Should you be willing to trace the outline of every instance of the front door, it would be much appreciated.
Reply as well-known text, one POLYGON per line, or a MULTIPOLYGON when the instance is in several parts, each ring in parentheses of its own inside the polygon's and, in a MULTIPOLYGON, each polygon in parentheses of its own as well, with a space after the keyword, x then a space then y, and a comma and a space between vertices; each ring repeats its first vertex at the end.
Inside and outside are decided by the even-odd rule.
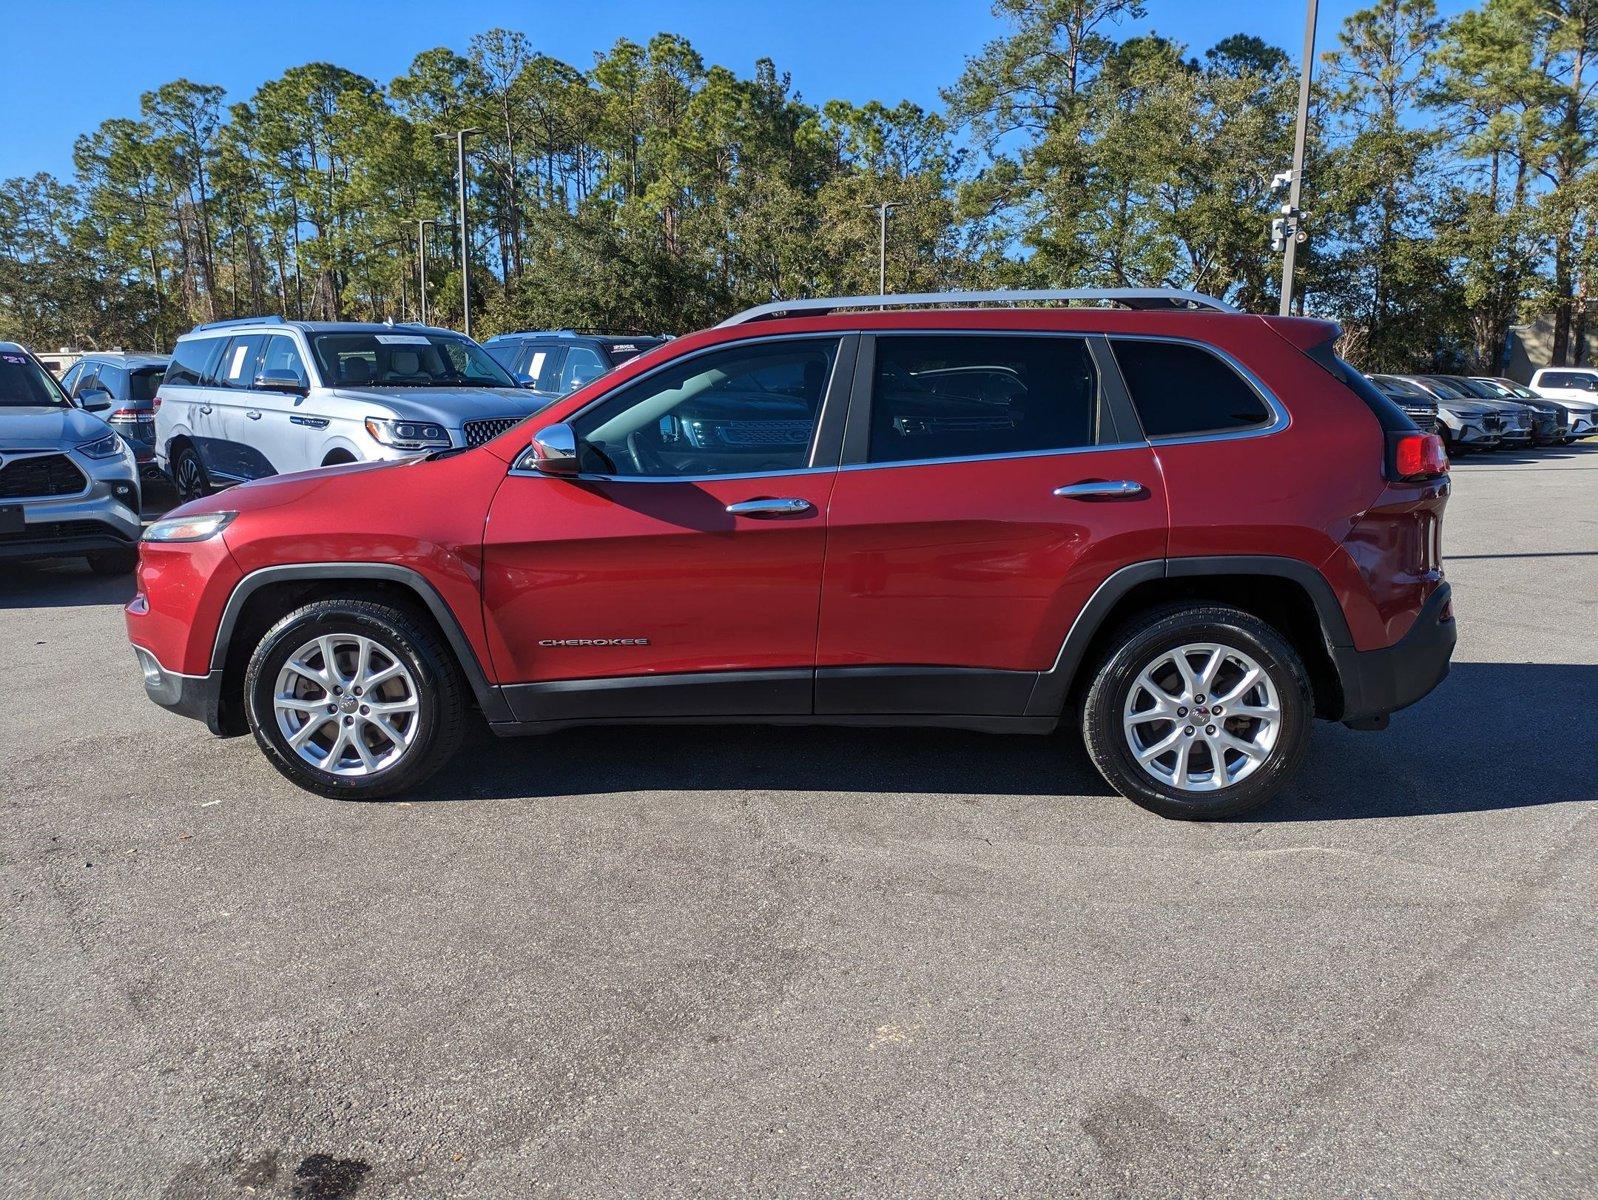
POLYGON ((583 475, 573 479, 513 469, 491 503, 484 539, 484 615, 496 669, 519 718, 809 714, 829 496, 836 479, 837 442, 852 369, 853 337, 766 338, 690 355, 631 381, 573 417, 583 475))
POLYGON ((858 402, 850 414, 844 461, 832 498, 818 649, 816 712, 1020 715, 1040 674, 1053 666, 1072 622, 1099 584, 1122 565, 1164 557, 1168 519, 1160 468, 1141 435, 1120 427, 1100 385, 1101 367, 1086 337, 1070 335, 989 335, 962 333, 881 335, 861 346, 862 377, 870 380, 869 405, 858 402))

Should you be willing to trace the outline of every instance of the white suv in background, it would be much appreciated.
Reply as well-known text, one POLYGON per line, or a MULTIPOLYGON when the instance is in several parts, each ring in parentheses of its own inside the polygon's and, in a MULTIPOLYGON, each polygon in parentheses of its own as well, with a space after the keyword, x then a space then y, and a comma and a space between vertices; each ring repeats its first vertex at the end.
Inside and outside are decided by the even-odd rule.
POLYGON ((1598 435, 1598 368, 1540 368, 1532 377, 1529 386, 1538 396, 1560 402, 1570 414, 1570 439, 1598 435))
POLYGON ((157 464, 171 476, 183 501, 196 498, 226 484, 341 463, 393 459, 440 449, 476 446, 491 439, 548 403, 519 385, 476 342, 448 330, 408 325, 295 322, 274 318, 250 318, 202 325, 180 338, 156 397, 155 452, 157 464))

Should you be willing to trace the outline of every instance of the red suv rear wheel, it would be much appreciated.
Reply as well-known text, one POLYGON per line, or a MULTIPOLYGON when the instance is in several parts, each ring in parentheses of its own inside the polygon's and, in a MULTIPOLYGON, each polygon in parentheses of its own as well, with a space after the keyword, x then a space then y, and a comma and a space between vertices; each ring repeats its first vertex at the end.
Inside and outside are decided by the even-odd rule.
POLYGON ((1153 611, 1130 623, 1100 660, 1084 703, 1082 736, 1095 765, 1118 792, 1142 806, 1167 817, 1210 820, 1238 815, 1270 800, 1298 770, 1307 747, 1314 702, 1301 658, 1276 629, 1253 615, 1231 607, 1206 605, 1153 611))

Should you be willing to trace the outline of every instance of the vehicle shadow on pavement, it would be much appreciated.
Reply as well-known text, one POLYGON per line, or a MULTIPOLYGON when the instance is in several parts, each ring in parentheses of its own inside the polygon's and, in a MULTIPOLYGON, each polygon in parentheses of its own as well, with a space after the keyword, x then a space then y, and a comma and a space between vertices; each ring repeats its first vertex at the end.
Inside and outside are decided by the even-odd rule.
POLYGON ((1598 669, 1598 665, 1456 662, 1442 685, 1415 706, 1394 715, 1388 730, 1368 734, 1318 722, 1303 776, 1282 797, 1244 819, 1259 822, 1363 819, 1469 813, 1598 800, 1598 669))
POLYGON ((115 576, 95 575, 83 560, 74 558, 54 561, 0 563, 0 609, 70 607, 105 605, 124 605, 132 599, 135 588, 133 572, 115 576))
MULTIPOLYGON (((949 730, 720 726, 636 726, 587 728, 501 741, 483 729, 472 734, 453 767, 403 799, 428 802, 668 791, 769 791, 1006 796, 1112 797, 1070 728, 1052 737, 996 736, 949 730)), ((1279 799, 1241 819, 1257 823, 1413 817, 1598 799, 1591 714, 1598 711, 1598 666, 1459 662, 1438 690, 1376 734, 1317 722, 1304 774, 1279 799)))

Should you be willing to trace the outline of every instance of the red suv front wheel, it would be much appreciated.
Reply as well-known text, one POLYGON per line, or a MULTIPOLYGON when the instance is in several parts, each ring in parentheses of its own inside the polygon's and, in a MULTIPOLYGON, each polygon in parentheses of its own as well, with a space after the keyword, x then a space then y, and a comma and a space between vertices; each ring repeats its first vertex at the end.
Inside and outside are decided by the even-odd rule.
POLYGON ((245 684, 249 725, 265 755, 281 773, 302 787, 332 797, 381 798, 418 785, 441 767, 456 751, 464 731, 464 681, 452 655, 428 622, 401 608, 362 600, 331 600, 311 603, 283 617, 262 637, 251 658, 245 684))

